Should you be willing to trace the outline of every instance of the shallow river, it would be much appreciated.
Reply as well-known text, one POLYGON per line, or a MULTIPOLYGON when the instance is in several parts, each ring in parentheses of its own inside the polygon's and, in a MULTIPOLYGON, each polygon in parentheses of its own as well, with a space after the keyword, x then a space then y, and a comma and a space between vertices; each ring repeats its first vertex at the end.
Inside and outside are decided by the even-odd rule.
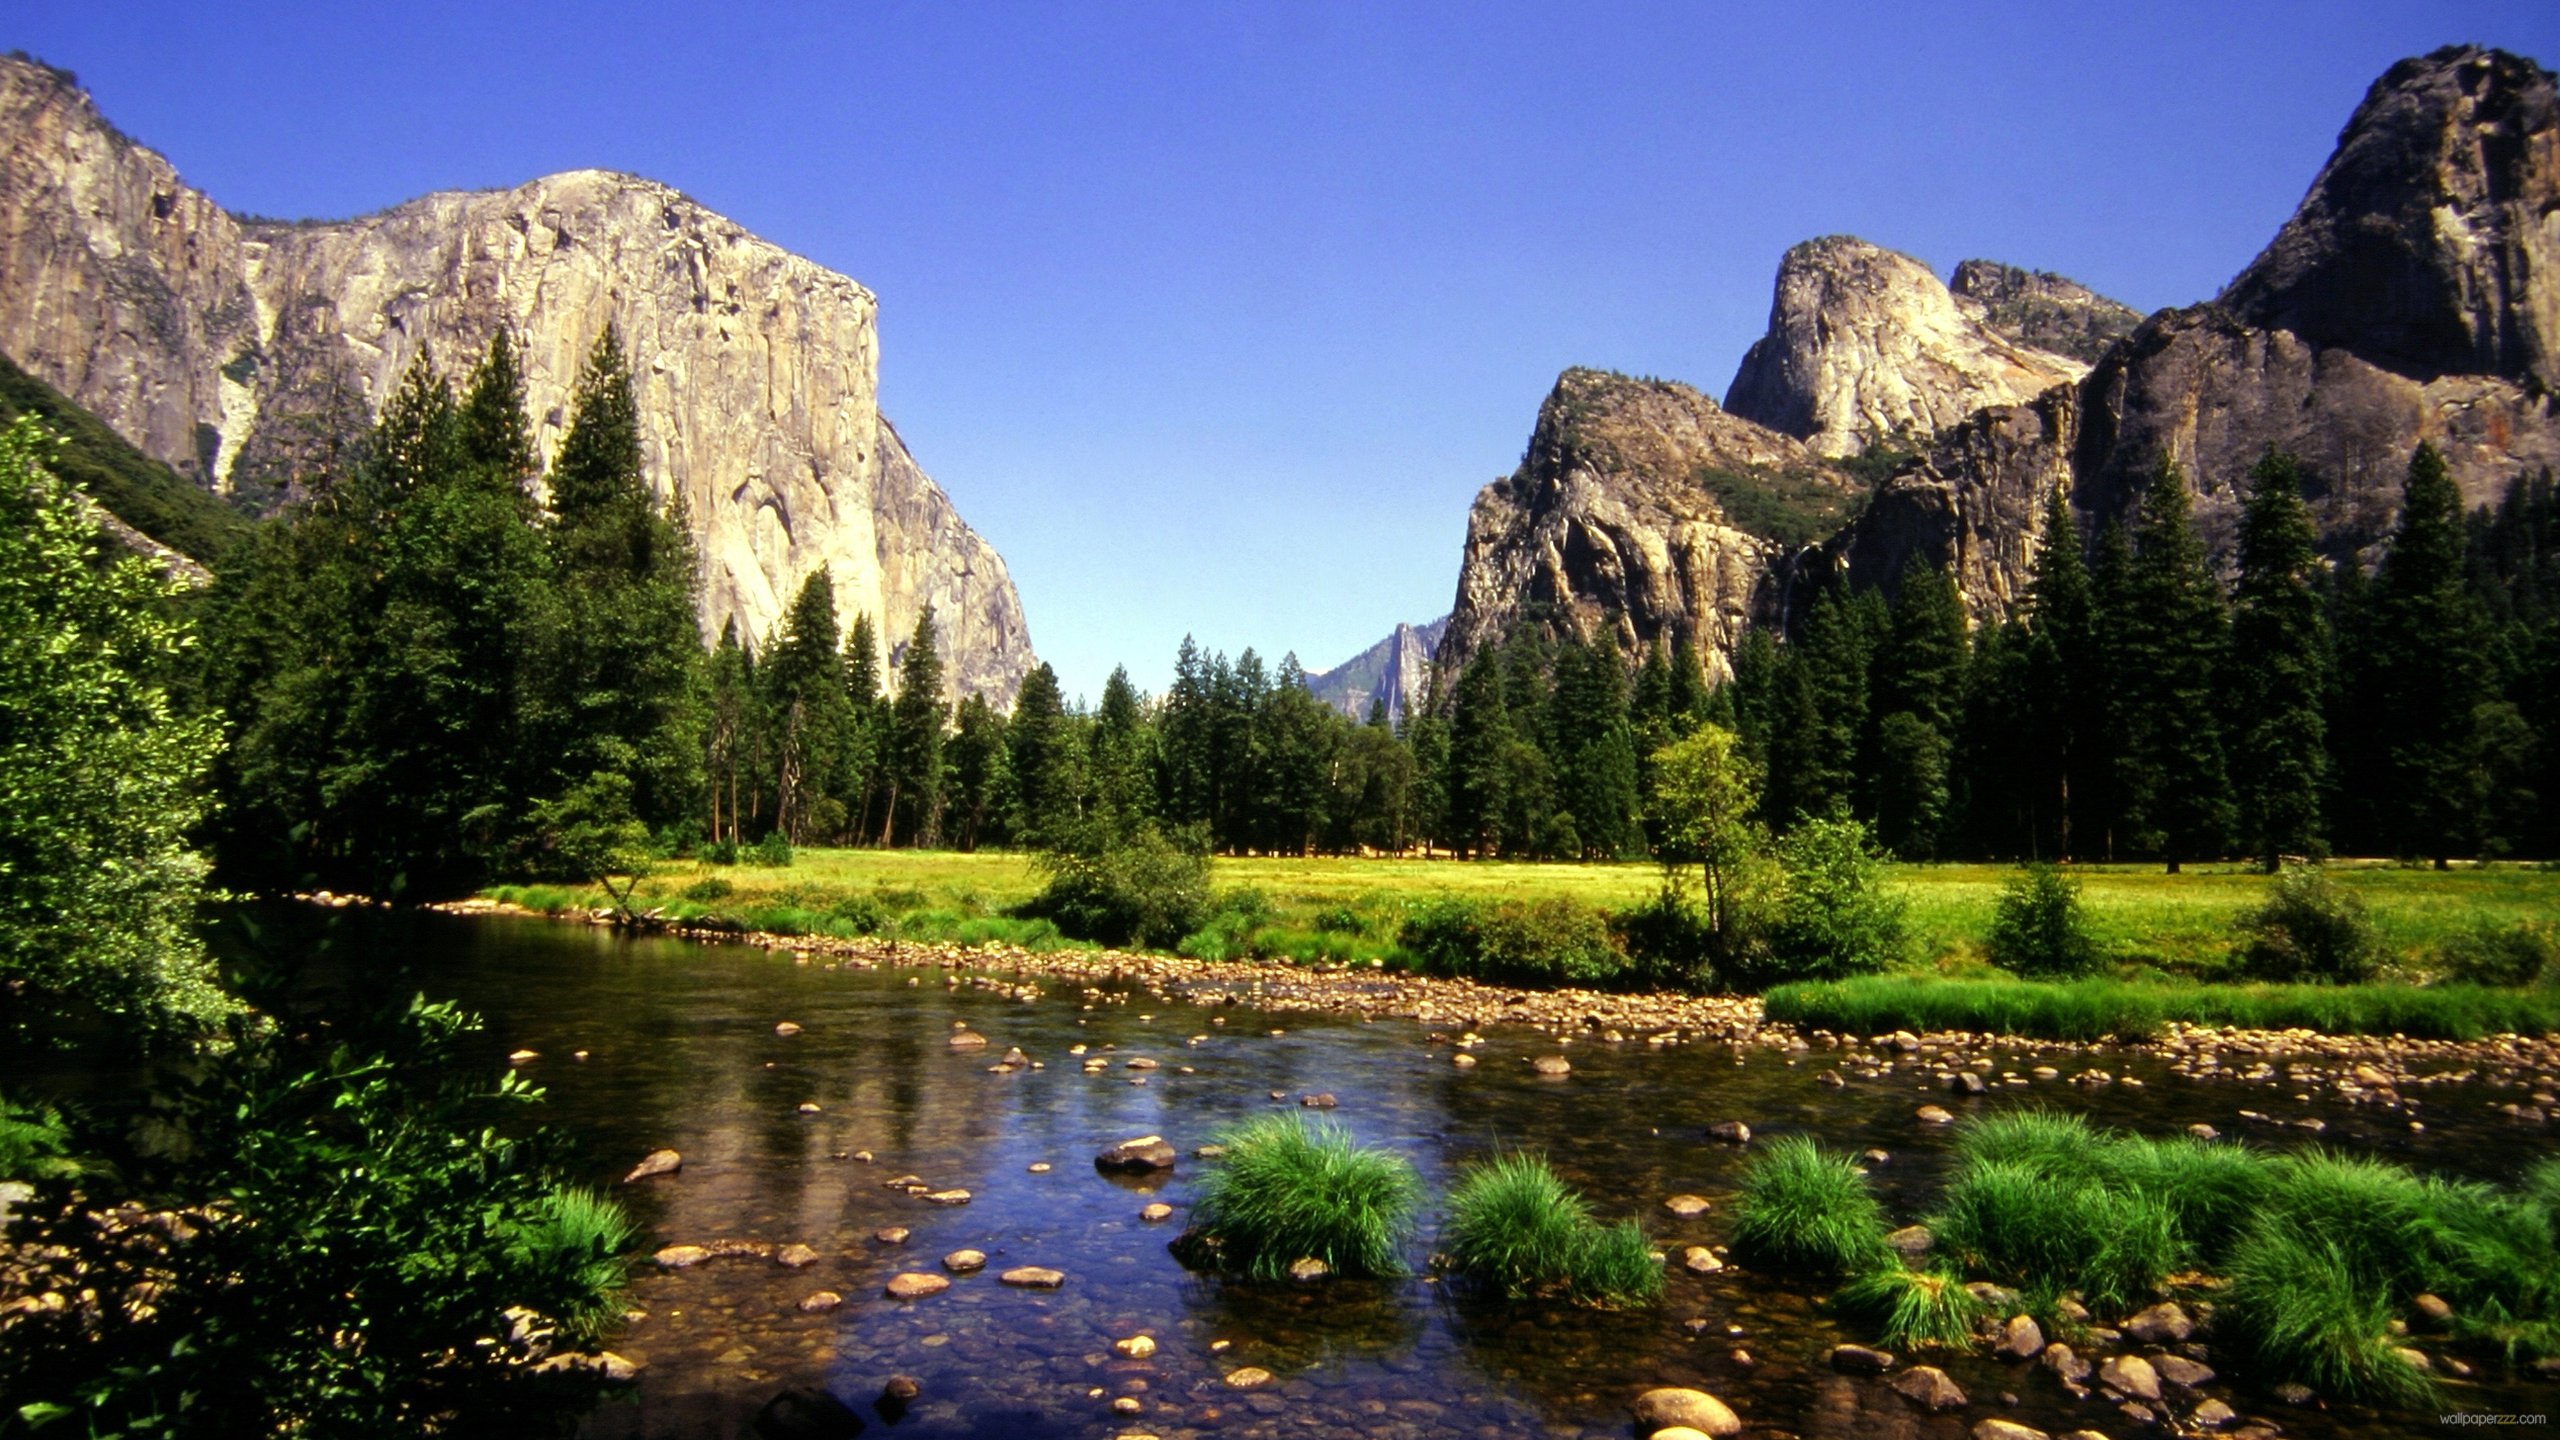
MULTIPOLYGON (((2035 1100, 2159 1135, 2201 1120, 2262 1144, 2298 1144, 2304 1132, 2244 1122, 2242 1109, 2327 1121, 2324 1139, 2449 1172, 2508 1180, 2550 1142, 2488 1110, 2492 1092, 2447 1086, 2428 1092, 2423 1135, 2400 1114, 2296 1098, 2299 1086, 2190 1081, 2135 1055, 1993 1050, 1993 1072, 2101 1067, 2142 1086, 2025 1082, 1970 1100, 1945 1094, 1924 1070, 1821 1086, 1826 1052, 1576 1042, 1568 1078, 1537 1078, 1525 1062, 1558 1046, 1528 1030, 1488 1029, 1470 1070, 1415 1023, 1206 1009, 1141 994, 1097 995, 1051 980, 1034 1002, 939 971, 841 970, 743 947, 632 939, 546 921, 433 918, 365 928, 362 963, 417 962, 425 987, 485 1013, 489 1054, 536 1050, 525 1070, 550 1089, 546 1120, 575 1134, 594 1179, 624 1197, 657 1245, 733 1239, 812 1246, 822 1258, 802 1270, 745 1257, 639 1276, 629 1296, 638 1318, 612 1347, 647 1366, 636 1392, 599 1410, 582 1433, 597 1437, 747 1436, 764 1401, 786 1385, 822 1385, 865 1412, 894 1373, 920 1380, 922 1396, 893 1428, 900 1435, 1248 1437, 1625 1436, 1632 1396, 1657 1384, 1695 1385, 1727 1399, 1755 1435, 1960 1437, 1987 1414, 2051 1429, 2150 1434, 2098 1400, 2075 1402, 2042 1370, 1979 1359, 1940 1360, 1975 1403, 1924 1417, 1874 1380, 1835 1375, 1823 1361, 1831 1344, 1874 1338, 1824 1315, 1810 1282, 1733 1267, 1703 1278, 1674 1269, 1660 1308, 1621 1315, 1468 1298, 1427 1277, 1431 1219, 1409 1249, 1417 1275, 1397 1281, 1254 1286, 1191 1275, 1167 1253, 1204 1165, 1189 1154, 1223 1123, 1329 1092, 1353 1135, 1410 1157, 1436 1201, 1459 1166, 1504 1145, 1540 1147, 1606 1218, 1634 1215, 1665 1245, 1721 1244, 1746 1148, 1710 1141, 1707 1126, 1740 1118, 1760 1137, 1810 1130, 1833 1145, 1890 1152, 1873 1174, 1897 1223, 1918 1218, 1940 1175, 1946 1131, 1913 1119, 1922 1103, 1965 1112, 2035 1100), (1092 1157, 1118 1140, 1161 1133, 1184 1152, 1169 1178, 1137 1184, 1097 1173, 1092 1157), (989 1266, 918 1302, 887 1299, 883 1282, 965 1246, 986 1252, 989 1266), (940 1208, 881 1183, 906 1174, 972 1193, 967 1205, 940 1208), (621 1187, 620 1172, 661 1146, 683 1152, 682 1173, 621 1187), (1057 1291, 1009 1289, 995 1275, 1018 1264, 1064 1271, 1057 1291), (1715 1202, 1695 1221, 1673 1218, 1661 1202, 1684 1191, 1715 1202), (1266 1389, 1237 1391, 1223 1377, 1248 1365, 1277 1377, 1266 1389), (1151 1358, 1123 1359, 1111 1342, 1144 1333, 1157 1343, 1151 1358), (796 1302, 823 1288, 845 1297, 833 1313, 803 1313, 796 1302), (989 1073, 1010 1045, 1046 1068, 989 1073), (992 1043, 955 1052, 946 1041, 961 1022, 992 1043), (1158 1198, 1175 1207, 1170 1223, 1143 1224, 1138 1211, 1158 1198), (1113 1063, 1092 1074, 1068 1050, 1080 1043, 1113 1063)), ((2439 1432, 2433 1416, 2323 1415, 2243 1387, 2213 1392, 2294 1436, 2439 1432)), ((2547 1386, 2454 1387, 2462 1409, 2550 1411, 2547 1386)))

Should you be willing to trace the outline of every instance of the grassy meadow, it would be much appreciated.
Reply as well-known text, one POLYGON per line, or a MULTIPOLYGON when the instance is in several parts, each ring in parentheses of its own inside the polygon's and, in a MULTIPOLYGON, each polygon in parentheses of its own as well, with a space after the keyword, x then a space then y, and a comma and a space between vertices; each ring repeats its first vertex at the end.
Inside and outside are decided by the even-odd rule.
MULTIPOLYGON (((920 939, 957 938, 976 921, 995 921, 1039 890, 1043 877, 1028 855, 1011 852, 803 849, 786 868, 673 861, 640 884, 634 903, 679 915, 726 914, 754 928, 822 928, 792 923, 867 897, 897 933, 920 939)), ((1252 889, 1268 904, 1268 926, 1281 932, 1341 935, 1351 942, 1342 959, 1384 955, 1410 903, 1450 894, 1492 900, 1561 897, 1608 910, 1634 905, 1656 890, 1660 872, 1650 863, 1580 864, 1409 859, 1222 857, 1213 862, 1212 881, 1221 890, 1252 889)), ((2195 867, 2172 877, 2155 866, 2074 868, 2093 931, 2118 969, 2217 980, 2226 968, 2234 917, 2264 897, 2268 878, 2246 867, 2195 867)), ((2549 923, 2560 916, 2560 871, 2515 865, 2465 867, 2445 872, 2376 864, 2333 866, 2336 885, 2363 901, 2390 952, 2406 970, 2422 972, 2435 945, 2478 924, 2549 923)), ((1908 900, 1916 965, 1958 976, 1982 971, 1981 945, 2009 866, 1915 864, 1892 871, 1908 900)), ((604 903, 603 894, 546 887, 503 887, 491 892, 538 909, 604 903)), ((1003 933, 1021 921, 983 927, 982 939, 1026 938, 1003 933)))

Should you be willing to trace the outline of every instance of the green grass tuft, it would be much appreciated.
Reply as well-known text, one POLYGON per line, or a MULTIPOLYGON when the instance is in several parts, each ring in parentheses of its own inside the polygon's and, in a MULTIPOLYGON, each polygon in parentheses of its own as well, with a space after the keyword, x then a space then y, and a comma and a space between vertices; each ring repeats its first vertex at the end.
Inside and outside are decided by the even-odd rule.
POLYGON ((2356 1264, 2341 1245, 2273 1224, 2255 1229, 2235 1249, 2218 1331, 2227 1327, 2271 1372, 2293 1378, 2333 1397, 2434 1408, 2435 1384, 2394 1351, 2389 1300, 2358 1277, 2356 1264))
POLYGON ((637 1236, 637 1227, 618 1203, 584 1187, 563 1186, 550 1194, 538 1219, 518 1234, 519 1250, 536 1258, 557 1287, 554 1313, 571 1335, 581 1341, 595 1339, 613 1326, 621 1316, 620 1296, 627 1280, 625 1257, 637 1236))
POLYGON ((1746 1172, 1736 1204, 1735 1247, 1764 1263, 1841 1275, 1854 1274, 1892 1261, 1881 1208, 1869 1189, 1866 1176, 1846 1158, 1826 1151, 1808 1137, 1790 1136, 1774 1142, 1754 1158, 1746 1172))
POLYGON ((2155 1036, 2167 1022, 2272 1030, 2303 1028, 2330 1034, 2376 1034, 2465 1041, 2502 1033, 2538 1036, 2560 1031, 2560 992, 2506 990, 2470 985, 2251 985, 2138 983, 2100 978, 2065 982, 1888 975, 1777 986, 1762 997, 1771 1020, 1855 1034, 1875 1034, 1897 1029, 1970 1031, 2075 1041, 2138 1040, 2155 1036))
POLYGON ((1406 1272, 1400 1243, 1412 1234, 1421 1185, 1410 1163, 1386 1151, 1356 1145, 1337 1123, 1290 1114, 1258 1117, 1221 1131, 1217 1139, 1227 1152, 1203 1183, 1198 1208, 1201 1230, 1220 1244, 1230 1264, 1257 1278, 1282 1279, 1294 1261, 1312 1256, 1343 1275, 1392 1275, 1406 1272))
POLYGON ((1961 1276, 1943 1269, 1912 1271, 1893 1263, 1872 1268, 1843 1287, 1834 1297, 1835 1306, 1879 1326, 1885 1343, 1896 1348, 1931 1346, 1962 1349, 1970 1346, 1978 1327, 1989 1318, 1987 1308, 1965 1286, 1961 1276))
POLYGON ((1457 1269, 1474 1281, 1508 1296, 1560 1295, 1581 1304, 1612 1309, 1650 1303, 1659 1297, 1664 1281, 1647 1235, 1632 1221, 1604 1227, 1593 1218, 1587 1202, 1560 1179, 1539 1155, 1512 1151, 1472 1168, 1451 1194, 1443 1242, 1457 1269))
POLYGON ((2089 1303, 2103 1311, 2124 1311, 2152 1293, 2179 1265, 2182 1253, 2171 1210, 2159 1199, 2083 1176, 2050 1171, 2026 1160, 1996 1160, 1963 1165, 1942 1196, 1938 1213, 1928 1222, 1939 1247, 1966 1265, 2021 1288, 2078 1289, 2089 1303))

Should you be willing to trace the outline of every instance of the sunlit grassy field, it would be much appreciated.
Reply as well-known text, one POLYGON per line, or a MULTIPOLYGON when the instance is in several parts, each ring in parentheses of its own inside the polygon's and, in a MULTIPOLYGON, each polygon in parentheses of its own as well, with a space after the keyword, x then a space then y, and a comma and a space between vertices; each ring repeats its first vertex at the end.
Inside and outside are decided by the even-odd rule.
MULTIPOLYGON (((1370 932, 1386 939, 1407 903, 1443 894, 1502 900, 1561 896, 1603 909, 1630 906, 1656 889, 1660 871, 1648 863, 1562 864, 1363 858, 1219 858, 1212 867, 1216 887, 1259 889, 1278 924, 1323 928, 1322 918, 1356 911, 1370 932)), ((739 914, 779 908, 822 911, 837 897, 871 896, 892 914, 927 911, 958 918, 998 916, 1039 889, 1043 878, 1030 856, 1019 853, 810 849, 784 869, 671 862, 640 886, 643 904, 671 903, 709 877, 728 884, 718 908, 739 914)), ((2098 938, 2117 963, 2209 977, 2222 968, 2237 914, 2260 900, 2267 878, 2242 867, 2202 867, 2171 877, 2155 867, 2089 867, 2075 870, 2098 938)), ((2338 886, 2363 900, 2389 947, 2405 961, 2418 966, 2436 943, 2473 925, 2560 921, 2560 871, 2513 865, 2435 870, 2349 864, 2332 870, 2338 886)), ((1897 866, 1892 875, 1908 896, 1917 960, 1943 970, 1971 969, 2009 867, 1989 865, 1897 866)))

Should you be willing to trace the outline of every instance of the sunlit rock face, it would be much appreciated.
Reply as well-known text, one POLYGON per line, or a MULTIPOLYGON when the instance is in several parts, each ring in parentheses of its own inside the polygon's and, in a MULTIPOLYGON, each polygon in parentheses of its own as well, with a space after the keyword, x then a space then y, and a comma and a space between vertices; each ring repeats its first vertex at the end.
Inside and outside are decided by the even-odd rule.
POLYGON ((733 621, 751 644, 771 630, 806 577, 829 571, 842 615, 870 614, 888 642, 903 643, 923 606, 933 606, 951 692, 1007 702, 1033 659, 1021 607, 1001 556, 962 521, 877 408, 876 300, 858 283, 772 245, 660 183, 599 170, 569 171, 503 191, 436 193, 354 221, 286 224, 232 215, 183 182, 164 158, 116 133, 67 77, 26 61, 0 61, 0 348, 162 461, 257 510, 273 510, 339 456, 421 349, 451 374, 465 370, 502 326, 519 340, 536 440, 547 457, 563 438, 578 369, 604 326, 615 326, 633 363, 648 476, 661 496, 681 495, 700 557, 705 637, 733 621))

